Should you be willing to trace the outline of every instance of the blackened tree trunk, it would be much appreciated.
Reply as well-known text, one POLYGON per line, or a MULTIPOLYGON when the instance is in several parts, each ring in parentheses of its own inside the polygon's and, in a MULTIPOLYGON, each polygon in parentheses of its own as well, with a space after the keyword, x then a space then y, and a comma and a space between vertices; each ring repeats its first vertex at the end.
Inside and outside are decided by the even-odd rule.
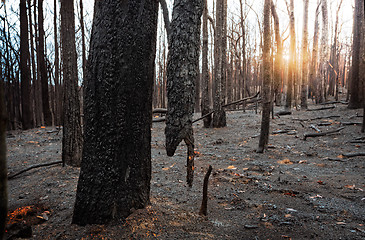
POLYGON ((86 47, 85 32, 83 7, 83 0, 80 0, 80 22, 81 34, 82 56, 82 60, 83 78, 87 77, 86 76, 86 66, 87 62, 86 57, 86 47))
MULTIPOLYGON (((7 175, 6 156, 7 152, 6 149, 6 129, 7 115, 4 96, 4 89, 3 80, 0 76, 0 239, 4 239, 5 230, 7 213, 8 200, 7 189, 7 175)), ((0 68, 1 71, 1 65, 0 68)))
POLYGON ((308 75, 308 12, 309 0, 304 0, 304 8, 303 25, 303 29, 302 50, 302 69, 301 90, 301 108, 303 109, 307 109, 307 95, 308 75))
POLYGON ((271 48, 271 39, 270 20, 271 12, 270 14, 271 8, 271 0, 265 0, 264 11, 264 34, 263 36, 264 40, 263 57, 263 84, 262 88, 263 92, 263 106, 261 126, 261 130, 259 142, 258 152, 263 153, 268 143, 269 138, 270 120, 271 96, 270 92, 271 82, 271 56, 270 52, 271 48))
POLYGON ((355 0, 354 16, 353 33, 352 61, 350 94, 351 94, 349 103, 348 108, 353 109, 362 108, 362 83, 360 80, 360 60, 361 52, 360 54, 361 48, 361 25, 364 20, 362 14, 363 10, 362 7, 363 1, 359 0, 355 0))
MULTIPOLYGON (((202 25, 203 25, 202 30, 203 39, 202 48, 202 82, 201 80, 202 86, 202 91, 201 112, 202 117, 210 112, 209 84, 210 75, 209 77, 208 55, 208 13, 207 0, 204 0, 204 5, 202 25)), ((203 123, 205 128, 209 128, 211 123, 211 115, 210 115, 203 119, 203 123)))
POLYGON ((61 32, 62 54, 62 63, 64 87, 63 116, 63 128, 62 151, 62 159, 64 164, 75 166, 81 166, 82 146, 82 134, 80 112, 80 105, 78 85, 77 57, 75 39, 75 27, 74 0, 61 0, 61 7, 60 11, 61 17, 61 32))
POLYGON ((312 99, 318 95, 317 82, 318 81, 317 74, 317 70, 318 50, 318 42, 319 36, 318 38, 319 26, 319 19, 318 21, 319 14, 320 0, 317 0, 317 6, 315 15, 314 28, 313 44, 312 51, 312 56, 310 65, 309 76, 309 85, 308 92, 309 90, 309 95, 312 99))
POLYGON ((322 23, 323 21, 322 32, 320 49, 320 78, 318 84, 318 91, 317 102, 321 103, 325 101, 326 84, 328 68, 328 11, 327 0, 322 0, 321 4, 322 8, 322 23))
POLYGON ((68 0, 61 0, 61 8, 60 12, 61 16, 61 33, 62 55, 62 64, 64 88, 63 105, 63 127, 62 150, 62 160, 64 164, 78 167, 81 165, 82 145, 82 135, 80 117, 80 103, 78 87, 77 59, 75 37, 75 24, 74 1, 68 0))
POLYGON ((275 36, 276 48, 276 53, 275 57, 274 66, 273 89, 274 99, 276 106, 280 106, 281 104, 281 93, 283 74, 283 48, 281 35, 280 30, 279 18, 277 12, 276 13, 276 8, 273 2, 271 2, 271 13, 273 17, 274 21, 275 36))
POLYGON ((194 140, 192 124, 192 119, 194 111, 195 85, 195 80, 198 74, 201 19, 203 8, 203 4, 202 0, 175 0, 172 17, 171 30, 167 67, 167 93, 168 101, 165 132, 166 138, 166 150, 168 156, 173 156, 179 143, 184 140, 188 148, 187 165, 187 182, 190 187, 193 181, 194 163, 194 140))
POLYGON ((29 63, 30 63, 29 43, 28 32, 28 24, 27 11, 26 0, 20 0, 20 62, 21 84, 21 94, 22 116, 22 123, 23 129, 28 129, 33 127, 33 115, 32 111, 31 90, 31 75, 29 63))
POLYGON ((217 0, 216 5, 216 23, 214 41, 214 65, 213 102, 213 108, 214 112, 212 122, 212 126, 215 128, 226 127, 226 114, 222 106, 224 103, 224 96, 223 92, 225 88, 224 85, 224 61, 223 58, 227 57, 222 55, 225 47, 224 45, 226 34, 224 31, 225 27, 224 28, 225 11, 228 11, 225 7, 225 0, 217 0))
POLYGON ((52 116, 50 108, 49 99, 48 83, 47 70, 45 59, 45 38, 44 29, 43 6, 43 0, 38 0, 38 50, 37 54, 38 60, 38 71, 40 71, 41 90, 42 94, 42 103, 43 111, 44 123, 47 127, 52 125, 52 116))
POLYGON ((287 87, 286 98, 286 102, 285 106, 286 110, 290 111, 292 106, 293 90, 294 81, 295 75, 295 56, 296 46, 295 37, 296 39, 295 32, 295 27, 294 6, 294 1, 290 0, 290 4, 288 8, 288 12, 290 19, 290 28, 289 26, 290 32, 290 42, 289 57, 288 68, 287 87))
POLYGON ((95 5, 93 25, 85 86, 85 137, 80 175, 77 190, 76 200, 72 222, 81 225, 96 223, 101 224, 114 220, 125 219, 135 209, 143 208, 148 204, 150 197, 151 159, 152 96, 156 43, 158 8, 158 2, 141 0, 129 1, 110 1, 96 1, 95 5))
POLYGON ((63 105, 61 97, 61 86, 60 81, 59 60, 59 53, 58 34, 57 13, 57 0, 54 0, 54 19, 53 23, 54 29, 54 46, 55 50, 54 63, 54 74, 55 90, 54 117, 55 125, 58 126, 62 124, 62 105, 63 105))

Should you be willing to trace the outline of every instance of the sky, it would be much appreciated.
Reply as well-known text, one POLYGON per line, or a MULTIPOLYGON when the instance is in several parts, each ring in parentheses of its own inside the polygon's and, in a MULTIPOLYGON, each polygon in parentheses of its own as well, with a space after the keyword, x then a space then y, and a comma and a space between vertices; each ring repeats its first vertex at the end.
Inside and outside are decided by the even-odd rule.
MULTIPOLYGON (((242 0, 245 4, 244 14, 248 14, 245 24, 250 39, 253 41, 260 38, 260 34, 258 22, 262 23, 263 15, 263 8, 264 0, 242 0)), ((341 27, 340 31, 339 40, 351 44, 351 40, 353 20, 353 12, 354 0, 343 0, 342 7, 339 14, 341 27)), ((45 29, 47 37, 48 54, 53 54, 53 10, 54 12, 53 0, 44 0, 45 24, 45 29)), ((280 21, 280 28, 284 39, 288 36, 289 32, 287 29, 289 23, 289 19, 285 2, 287 0, 273 0, 276 6, 280 21)), ((303 20, 303 0, 294 0, 294 6, 296 27, 297 45, 299 47, 302 38, 303 20)), ((89 40, 91 30, 94 0, 83 0, 84 6, 85 23, 87 31, 87 40, 89 40)), ((334 26, 336 11, 340 0, 328 0, 329 27, 330 39, 332 42, 332 37, 334 26)), ((309 42, 311 47, 313 37, 315 12, 318 0, 309 0, 309 42)), ((240 14, 239 0, 228 0, 228 23, 233 19, 237 22, 240 14)), ((17 15, 13 12, 18 12, 19 4, 19 0, 6 0, 8 15, 11 16, 10 21, 15 24, 19 21, 17 15)), ((79 27, 79 0, 75 0, 76 22, 76 31, 79 27)), ((213 0, 208 0, 209 14, 214 18, 213 4, 213 0)), ((166 0, 169 7, 171 17, 173 0, 166 0)), ((77 40, 80 41, 80 31, 77 31, 77 40)), ((3 8, 0 8, 0 14, 3 14, 3 8)), ((321 24, 322 19, 320 14, 319 20, 321 24)), ((161 9, 159 21, 164 21, 161 19, 161 9)), ((289 40, 284 43, 289 45, 289 40)), ((161 34, 161 28, 158 33, 161 34)), ((160 22, 159 25, 160 27, 162 22, 160 22)))

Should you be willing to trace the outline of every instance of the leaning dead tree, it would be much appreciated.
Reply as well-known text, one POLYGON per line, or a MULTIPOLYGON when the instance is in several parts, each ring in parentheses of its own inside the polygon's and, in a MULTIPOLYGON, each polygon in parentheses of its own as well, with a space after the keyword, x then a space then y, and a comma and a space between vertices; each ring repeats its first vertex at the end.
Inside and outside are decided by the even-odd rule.
POLYGON ((168 102, 165 133, 166 137, 166 150, 168 156, 173 156, 179 143, 184 140, 188 148, 187 165, 187 184, 192 187, 194 167, 194 140, 192 124, 192 119, 194 111, 195 97, 195 81, 198 74, 199 55, 201 19, 203 8, 203 4, 202 0, 175 0, 173 10, 171 26, 171 33, 169 43, 169 49, 167 67, 167 92, 168 102))

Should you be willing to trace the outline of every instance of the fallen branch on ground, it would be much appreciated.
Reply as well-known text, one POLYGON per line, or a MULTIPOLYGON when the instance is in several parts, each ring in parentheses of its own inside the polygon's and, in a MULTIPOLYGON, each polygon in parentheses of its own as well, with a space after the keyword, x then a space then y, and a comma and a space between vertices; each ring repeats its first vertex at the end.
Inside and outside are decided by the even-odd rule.
POLYGON ((328 135, 334 133, 339 132, 344 129, 344 127, 340 127, 340 128, 333 130, 328 131, 326 132, 312 133, 308 133, 304 134, 304 139, 302 140, 306 140, 309 137, 318 137, 328 135))
POLYGON ((331 106, 329 107, 325 107, 313 109, 307 109, 307 111, 315 111, 326 110, 335 108, 337 106, 331 106))
POLYGON ((348 158, 353 157, 361 156, 365 156, 365 152, 358 152, 356 153, 346 153, 342 154, 343 156, 348 158))
POLYGON ((341 125, 345 125, 343 126, 348 125, 360 125, 363 123, 361 122, 341 122, 341 125))
MULTIPOLYGON (((228 103, 224 105, 221 106, 224 107, 225 107, 240 103, 257 97, 258 96, 260 92, 257 93, 253 96, 241 99, 242 100, 233 101, 235 102, 228 103)), ((215 110, 214 110, 210 112, 197 119, 193 120, 192 123, 194 123, 203 119, 207 117, 216 112, 215 110)))
POLYGON ((282 110, 284 111, 280 111, 275 114, 275 116, 276 116, 291 115, 292 113, 293 112, 286 110, 282 110))
POLYGON ((309 126, 317 132, 321 132, 321 130, 314 125, 313 124, 309 126))
POLYGON ((201 215, 207 216, 207 207, 208 195, 207 197, 208 189, 208 181, 212 170, 212 166, 210 164, 207 172, 204 178, 203 187, 203 197, 201 207, 199 213, 201 215))
POLYGON ((160 117, 156 118, 154 118, 153 117, 152 122, 162 122, 166 121, 166 118, 164 117, 160 117))
POLYGON ((57 161, 55 162, 45 163, 43 164, 33 165, 29 167, 14 174, 8 176, 8 180, 10 180, 23 173, 28 171, 32 169, 43 167, 50 166, 58 164, 60 164, 63 162, 61 161, 57 161))
POLYGON ((163 108, 155 108, 155 110, 154 108, 152 112, 155 114, 155 113, 159 113, 166 114, 167 113, 167 109, 163 108))

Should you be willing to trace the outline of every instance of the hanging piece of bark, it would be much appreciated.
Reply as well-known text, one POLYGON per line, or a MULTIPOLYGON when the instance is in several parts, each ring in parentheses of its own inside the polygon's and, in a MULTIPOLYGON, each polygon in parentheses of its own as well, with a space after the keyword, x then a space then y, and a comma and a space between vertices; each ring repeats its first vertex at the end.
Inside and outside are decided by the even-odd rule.
POLYGON ((194 111, 195 99, 195 83, 198 73, 200 42, 200 33, 201 17, 203 9, 203 4, 202 0, 175 0, 173 10, 171 26, 171 34, 169 37, 169 49, 167 67, 167 92, 168 102, 165 133, 166 137, 166 150, 168 156, 173 156, 179 143, 184 140, 188 148, 187 165, 187 184, 192 187, 194 167, 194 139, 192 125, 192 119, 194 111))
POLYGON ((339 132, 345 128, 343 127, 341 127, 337 129, 324 132, 314 133, 308 133, 304 134, 304 139, 302 140, 306 140, 309 137, 318 137, 328 135, 334 133, 339 132))
POLYGON ((210 175, 212 171, 212 167, 210 164, 207 172, 204 178, 203 187, 203 197, 201 207, 199 213, 201 215, 207 216, 207 209, 208 195, 207 197, 208 189, 208 183, 210 175))
POLYGON ((8 180, 10 180, 21 174, 26 172, 32 169, 43 167, 55 165, 60 164, 63 162, 61 161, 54 161, 56 162, 44 163, 45 164, 32 165, 29 167, 18 172, 14 174, 12 174, 8 176, 8 180))

